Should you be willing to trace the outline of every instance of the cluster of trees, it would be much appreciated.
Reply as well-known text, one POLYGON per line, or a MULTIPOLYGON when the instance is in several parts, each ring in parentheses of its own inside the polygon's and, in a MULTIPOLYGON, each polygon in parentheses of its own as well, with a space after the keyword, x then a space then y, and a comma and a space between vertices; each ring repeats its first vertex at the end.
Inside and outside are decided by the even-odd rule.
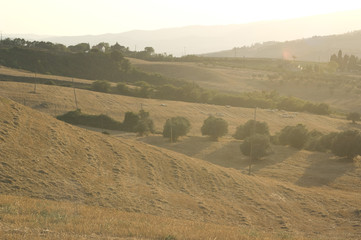
POLYGON ((68 123, 76 125, 81 125, 111 130, 117 130, 131 132, 137 132, 140 136, 146 135, 150 133, 154 133, 154 125, 153 121, 150 117, 149 112, 143 111, 145 110, 140 110, 139 113, 127 112, 125 114, 124 121, 122 122, 117 121, 108 116, 103 114, 97 115, 93 115, 82 113, 80 109, 76 109, 78 110, 68 112, 62 115, 57 116, 57 119, 61 120, 68 123))
POLYGON ((250 120, 243 125, 240 125, 233 136, 237 139, 241 139, 244 140, 240 147, 242 152, 247 156, 251 155, 255 160, 268 154, 270 149, 270 143, 281 145, 288 145, 298 149, 305 149, 311 151, 319 151, 321 152, 330 151, 336 155, 342 157, 346 157, 351 159, 358 155, 361 155, 361 133, 358 131, 352 131, 352 130, 335 133, 324 134, 315 130, 309 132, 305 125, 301 124, 294 126, 287 126, 273 136, 270 136, 267 123, 251 120, 250 120))
MULTIPOLYGON (((361 155, 361 133, 358 131, 345 131, 338 133, 334 133, 324 134, 315 130, 309 132, 305 125, 301 124, 294 126, 287 126, 273 136, 270 135, 267 123, 253 120, 249 120, 244 124, 240 125, 236 130, 233 137, 237 139, 244 140, 240 147, 242 153, 255 159, 261 158, 269 153, 271 144, 288 145, 298 149, 304 149, 312 151, 322 151, 320 152, 330 151, 338 156, 350 158, 351 159, 358 155, 361 155)), ((131 132, 136 132, 140 135, 146 135, 150 133, 154 133, 154 124, 148 112, 141 110, 137 113, 129 112, 125 112, 124 122, 117 121, 105 115, 91 115, 82 113, 80 109, 66 113, 57 117, 57 119, 76 125, 83 125, 105 129, 126 131, 131 132)), ((184 136, 190 131, 191 125, 188 119, 178 116, 166 120, 163 129, 163 136, 170 139, 171 143, 177 141, 179 137, 184 136)), ((219 137, 225 136, 228 132, 228 123, 222 118, 218 118, 210 115, 203 123, 201 130, 202 135, 209 136, 212 140, 217 141, 219 137)))
POLYGON ((344 56, 341 50, 339 50, 336 56, 336 54, 331 55, 330 60, 331 63, 337 64, 337 68, 341 71, 348 71, 361 70, 361 61, 357 56, 344 54, 344 56))
POLYGON ((289 126, 282 129, 280 133, 274 137, 274 142, 284 145, 289 145, 299 149, 304 149, 312 151, 322 151, 320 152, 330 151, 336 155, 342 157, 346 157, 351 159, 358 155, 361 155, 361 133, 357 131, 350 130, 336 133, 323 134, 317 131, 308 131, 306 127, 301 124, 296 125, 298 126, 289 126))
POLYGON ((235 139, 244 140, 242 144, 240 145, 240 149, 244 155, 248 156, 252 156, 252 159, 258 159, 268 154, 270 150, 270 137, 269 128, 266 122, 261 122, 254 120, 249 120, 244 124, 237 127, 236 131, 233 136, 235 139))
MULTIPOLYGON (((187 118, 177 116, 167 120, 164 125, 163 130, 163 136, 169 138, 171 142, 177 141, 180 136, 185 136, 189 132, 191 125, 187 118)), ((210 116, 204 120, 201 130, 202 135, 209 136, 212 140, 217 141, 219 137, 225 136, 228 132, 228 123, 224 119, 215 117, 214 116, 210 116)))

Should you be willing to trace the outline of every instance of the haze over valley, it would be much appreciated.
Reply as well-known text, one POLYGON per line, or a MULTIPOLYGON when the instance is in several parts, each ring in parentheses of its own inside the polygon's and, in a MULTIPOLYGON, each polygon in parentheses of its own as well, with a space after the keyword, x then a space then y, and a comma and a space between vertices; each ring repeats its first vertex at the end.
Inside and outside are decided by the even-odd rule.
POLYGON ((307 1, 298 4, 280 0, 243 3, 230 0, 221 2, 187 0, 180 2, 135 0, 127 3, 111 0, 89 2, 88 1, 22 1, 6 4, 0 18, 0 239, 135 239, 139 240, 222 239, 272 240, 291 239, 361 239, 361 3, 354 1, 322 3, 307 1))

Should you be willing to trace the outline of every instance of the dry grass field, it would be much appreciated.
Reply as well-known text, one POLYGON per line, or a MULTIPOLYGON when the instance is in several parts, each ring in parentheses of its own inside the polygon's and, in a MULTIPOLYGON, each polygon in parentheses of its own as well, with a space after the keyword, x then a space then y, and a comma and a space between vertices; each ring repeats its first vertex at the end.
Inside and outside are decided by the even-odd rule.
MULTIPOLYGON (((156 130, 162 131, 166 119, 176 116, 183 116, 189 119, 192 125, 192 128, 189 135, 200 135, 200 128, 207 117, 211 114, 223 118, 228 122, 230 136, 234 133, 237 126, 253 118, 254 114, 254 109, 221 106, 217 105, 201 104, 172 101, 129 97, 125 96, 108 94, 78 89, 76 91, 79 108, 85 113, 94 114, 106 114, 122 122, 126 111, 138 112, 141 108, 149 112, 155 123, 156 130)), ((38 85, 36 94, 33 93, 33 84, 25 83, 0 82, 0 96, 6 97, 22 104, 46 113, 53 116, 59 115, 71 110, 75 110, 74 92, 72 88, 61 87, 57 86, 38 85)), ((358 128, 358 126, 350 124, 350 122, 342 119, 304 113, 290 113, 274 111, 262 109, 258 109, 257 114, 257 120, 267 122, 270 127, 270 131, 274 133, 288 125, 295 125, 299 123, 305 124, 310 130, 316 129, 322 132, 326 132, 339 131, 352 128, 358 128), (286 114, 294 116, 292 118, 285 118, 281 116, 286 114)))
MULTIPOLYGON (((283 181, 279 181, 260 176, 249 176, 236 169, 222 167, 191 157, 129 139, 119 138, 89 131, 60 122, 48 115, 23 106, 1 97, 0 106, 0 184, 1 194, 32 198, 53 200, 49 207, 54 209, 43 212, 48 218, 38 214, 32 207, 22 209, 21 202, 31 202, 19 199, 6 206, 7 197, 2 195, 1 202, 2 231, 8 234, 14 232, 14 236, 25 229, 39 237, 45 231, 39 230, 39 224, 30 219, 28 211, 40 221, 45 221, 48 230, 56 236, 62 236, 67 229, 76 236, 96 234, 94 238, 124 237, 135 236, 153 239, 162 239, 162 228, 153 232, 147 232, 140 221, 138 227, 142 229, 140 233, 133 229, 127 234, 106 229, 116 223, 101 225, 104 229, 76 226, 72 223, 56 226, 50 224, 68 217, 73 218, 74 212, 66 214, 61 206, 70 202, 79 204, 83 207, 94 206, 106 208, 97 214, 98 208, 89 210, 94 218, 89 224, 96 222, 96 218, 103 219, 116 209, 120 211, 139 213, 178 220, 162 220, 168 222, 179 221, 203 222, 207 224, 228 225, 230 230, 228 237, 219 239, 240 239, 237 226, 248 227, 257 231, 255 239, 262 239, 262 232, 276 234, 272 239, 277 239, 278 234, 292 238, 345 239, 360 239, 360 192, 340 186, 338 190, 332 187, 306 186, 310 182, 304 181, 305 185, 283 181), (63 200, 66 203, 55 203, 63 200)), ((179 235, 179 239, 198 239, 193 236, 179 235)), ((183 231, 176 225, 177 230, 172 230, 171 235, 183 231)), ((147 225, 156 227, 151 216, 147 225)), ((252 237, 245 235, 244 239, 254 239, 252 237)), ((359 184, 356 179, 359 175, 354 178, 355 184, 359 184)), ((32 205, 42 205, 40 201, 32 205)), ((115 222, 120 220, 113 217, 115 222)), ((217 237, 216 233, 209 232, 217 237)), ((348 181, 349 175, 344 181, 348 181)))
MULTIPOLYGON (((0 235, 8 239, 213 239, 361 239, 361 162, 340 159, 328 153, 317 153, 280 146, 272 146, 274 153, 253 164, 253 176, 247 176, 248 158, 242 155, 239 149, 240 141, 230 138, 237 126, 253 118, 253 109, 137 98, 95 92, 76 89, 78 103, 83 112, 93 114, 106 114, 122 122, 125 111, 139 111, 142 107, 151 114, 157 131, 162 131, 165 120, 174 116, 188 117, 192 125, 191 133, 176 143, 170 143, 159 135, 140 137, 122 132, 110 131, 110 135, 101 134, 101 129, 88 130, 63 123, 52 117, 75 109, 73 88, 44 85, 37 85, 37 93, 33 93, 33 85, 28 83, 0 82, 0 235), (229 134, 216 143, 200 135, 200 127, 209 114, 223 117, 229 124, 229 134)), ((268 123, 272 134, 288 125, 305 124, 308 128, 325 132, 340 131, 359 127, 343 119, 302 113, 289 113, 257 109, 257 119, 268 123), (282 118, 284 114, 291 114, 294 118, 282 118)), ((16 70, 1 68, 11 74, 21 74, 16 70)))
POLYGON ((304 237, 298 236, 294 236, 286 232, 267 232, 247 226, 239 226, 219 225, 198 221, 194 221, 136 213, 126 212, 110 208, 96 207, 77 203, 35 199, 35 198, 0 195, 0 211, 2 218, 2 222, 0 222, 0 236, 4 239, 20 240, 27 239, 119 239, 127 240, 169 239, 226 239, 249 240, 294 239, 305 239, 304 237))
POLYGON ((345 77, 339 75, 339 80, 335 82, 331 80, 326 83, 313 82, 306 79, 302 81, 298 80, 287 79, 275 81, 270 81, 267 75, 275 73, 268 71, 264 71, 245 68, 238 68, 230 67, 214 64, 190 63, 164 62, 152 62, 136 59, 130 59, 132 65, 146 72, 155 72, 169 77, 193 81, 205 88, 215 89, 219 90, 237 92, 261 91, 263 90, 268 91, 275 90, 281 94, 287 96, 294 96, 308 101, 323 102, 330 104, 333 108, 344 111, 361 111, 361 100, 359 96, 361 92, 360 75, 353 75, 354 81, 350 84, 341 80, 345 77))

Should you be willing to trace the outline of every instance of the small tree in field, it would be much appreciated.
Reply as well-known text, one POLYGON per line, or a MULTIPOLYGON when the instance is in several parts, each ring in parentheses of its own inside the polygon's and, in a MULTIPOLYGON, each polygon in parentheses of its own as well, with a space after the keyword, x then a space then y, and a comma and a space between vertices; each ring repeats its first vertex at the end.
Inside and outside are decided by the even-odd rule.
POLYGON ((137 124, 135 127, 136 132, 141 136, 146 135, 150 133, 154 133, 154 124, 152 119, 150 119, 150 117, 149 112, 143 111, 145 110, 140 110, 138 115, 139 117, 139 119, 137 124))
POLYGON ((216 141, 218 140, 218 138, 223 136, 227 134, 228 132, 228 124, 225 120, 221 118, 217 118, 213 116, 211 116, 204 120, 203 126, 201 127, 201 131, 202 135, 207 135, 209 136, 216 141))
POLYGON ((308 131, 304 124, 299 124, 295 126, 287 126, 281 130, 280 134, 279 135, 279 142, 284 145, 289 145, 296 148, 301 149, 303 148, 308 139, 308 131))
POLYGON ((126 112, 125 115, 123 123, 123 128, 125 131, 136 132, 136 128, 139 122, 139 117, 136 113, 132 112, 126 112))
POLYGON ((338 156, 345 157, 352 159, 356 156, 361 154, 361 133, 358 131, 354 131, 348 130, 350 131, 345 131, 340 133, 334 138, 333 143, 331 149, 334 154, 338 156))
POLYGON ((92 90, 100 92, 103 92, 108 93, 110 91, 111 87, 111 86, 110 82, 103 80, 96 80, 98 81, 94 81, 91 86, 92 90))
POLYGON ((185 136, 189 131, 191 126, 189 120, 183 117, 174 117, 172 118, 167 120, 164 126, 163 131, 163 136, 169 138, 170 138, 171 142, 177 141, 177 139, 181 136, 185 136))
POLYGON ((347 120, 351 120, 354 125, 356 122, 356 121, 360 121, 361 115, 360 113, 356 112, 352 112, 347 115, 347 120))
POLYGON ((269 136, 260 134, 256 134, 254 135, 246 138, 242 144, 241 143, 240 148, 243 154, 249 157, 252 151, 252 158, 255 159, 255 160, 267 155, 268 150, 270 147, 270 140, 269 136))
POLYGON ((269 135, 269 130, 268 126, 266 122, 261 122, 253 120, 248 120, 244 125, 240 125, 237 129, 233 137, 237 139, 244 139, 247 137, 251 136, 253 133, 254 130, 255 132, 256 133, 265 135, 269 135))

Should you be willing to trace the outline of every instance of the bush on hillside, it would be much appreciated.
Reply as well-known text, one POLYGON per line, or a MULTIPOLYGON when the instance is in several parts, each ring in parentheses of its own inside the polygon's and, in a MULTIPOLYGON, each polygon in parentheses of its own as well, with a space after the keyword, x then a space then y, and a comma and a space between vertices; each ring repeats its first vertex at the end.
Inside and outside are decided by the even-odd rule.
POLYGON ((246 138, 240 146, 241 151, 244 155, 249 156, 252 154, 252 159, 256 159, 255 160, 267 155, 270 148, 270 139, 268 135, 256 134, 254 135, 246 138))
POLYGON ((139 116, 136 113, 128 111, 128 112, 125 113, 125 116, 123 122, 123 127, 124 131, 132 132, 136 132, 136 128, 138 124, 139 120, 139 116))
POLYGON ((150 133, 154 133, 155 132, 154 128, 154 124, 152 119, 150 119, 150 113, 143 110, 140 110, 138 115, 139 117, 138 123, 135 127, 135 130, 140 136, 147 135, 150 133))
POLYGON ((296 148, 301 149, 303 148, 308 139, 308 131, 305 126, 306 125, 300 124, 299 124, 295 126, 287 126, 281 130, 281 131, 278 136, 279 142, 280 144, 285 145, 289 145, 296 148))
POLYGON ((356 122, 356 121, 360 121, 361 115, 360 113, 356 112, 352 112, 347 115, 347 120, 351 120, 354 125, 356 122))
POLYGON ((269 130, 268 126, 266 122, 261 122, 253 120, 249 120, 243 125, 238 126, 235 133, 233 136, 234 138, 239 139, 245 139, 246 137, 250 137, 254 132, 256 134, 269 135, 269 130))
POLYGON ((304 146, 304 149, 311 151, 314 151, 325 152, 326 150, 325 146, 322 144, 321 140, 324 135, 320 132, 316 130, 313 130, 308 133, 308 135, 307 140, 304 146))
POLYGON ((213 140, 217 141, 219 137, 221 137, 227 134, 228 132, 228 124, 225 120, 221 118, 217 118, 213 116, 210 116, 205 120, 201 128, 201 131, 202 135, 206 135, 210 136, 213 140))
POLYGON ((350 131, 345 131, 340 133, 334 138, 333 143, 331 149, 334 154, 338 156, 345 157, 352 159, 356 156, 361 154, 361 133, 358 131, 354 131, 348 130, 350 131))
POLYGON ((113 130, 122 130, 122 123, 115 120, 108 116, 103 114, 97 115, 91 115, 82 113, 80 109, 78 109, 74 111, 70 111, 62 115, 57 116, 57 119, 61 120, 68 123, 76 125, 81 125, 99 128, 113 130))
POLYGON ((163 132, 163 137, 171 138, 170 139, 170 141, 173 142, 177 141, 180 136, 185 136, 189 131, 191 126, 189 121, 185 117, 181 117, 179 116, 177 117, 172 117, 171 119, 167 119, 164 125, 163 132))
POLYGON ((107 93, 110 92, 111 86, 110 82, 103 80, 97 80, 92 83, 91 88, 94 91, 103 92, 107 93))

